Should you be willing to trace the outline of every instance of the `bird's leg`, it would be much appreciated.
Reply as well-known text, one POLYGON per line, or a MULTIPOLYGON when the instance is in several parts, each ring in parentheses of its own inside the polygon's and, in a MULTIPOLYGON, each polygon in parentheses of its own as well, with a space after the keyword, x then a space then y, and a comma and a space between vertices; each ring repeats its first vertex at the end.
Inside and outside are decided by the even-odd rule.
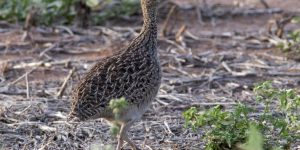
POLYGON ((121 149, 123 145, 123 141, 125 141, 131 146, 133 150, 138 150, 138 147, 128 138, 127 133, 128 129, 130 128, 133 123, 133 121, 132 121, 125 123, 121 125, 120 133, 119 136, 118 141, 117 150, 121 150, 121 149))
POLYGON ((116 150, 121 150, 121 149, 123 145, 123 140, 119 134, 118 141, 118 142, 116 150))
POLYGON ((124 140, 122 138, 122 134, 121 134, 123 131, 122 132, 123 128, 122 130, 123 124, 122 125, 118 124, 118 126, 120 130, 118 136, 118 142, 116 150, 121 150, 121 149, 123 145, 124 140))
POLYGON ((134 150, 139 150, 139 149, 128 137, 126 133, 123 137, 123 140, 127 142, 132 148, 134 150))

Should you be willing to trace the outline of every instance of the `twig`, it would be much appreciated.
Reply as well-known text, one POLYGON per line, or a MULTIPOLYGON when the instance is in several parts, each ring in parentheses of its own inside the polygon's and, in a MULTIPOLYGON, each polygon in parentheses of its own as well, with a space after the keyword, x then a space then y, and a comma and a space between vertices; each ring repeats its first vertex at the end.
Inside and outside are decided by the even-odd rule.
POLYGON ((171 130, 167 122, 165 120, 164 122, 165 127, 166 125, 167 130, 169 133, 170 134, 175 135, 171 130))
POLYGON ((58 44, 56 43, 54 44, 53 44, 49 47, 42 51, 39 56, 42 57, 44 54, 45 56, 45 53, 55 48, 58 44))
POLYGON ((245 63, 238 63, 230 65, 233 66, 242 68, 249 67, 247 68, 252 67, 259 68, 268 69, 272 69, 275 67, 260 64, 245 63))
POLYGON ((32 103, 30 106, 29 104, 26 108, 19 112, 15 112, 16 114, 21 115, 22 114, 30 108, 32 107, 32 103))
POLYGON ((269 75, 274 76, 285 76, 296 77, 300 77, 300 73, 298 72, 293 73, 285 72, 271 71, 266 72, 268 73, 264 73, 264 75, 268 75, 271 76, 269 75))
POLYGON ((156 99, 157 102, 165 106, 169 105, 169 103, 167 103, 158 99, 156 99))
POLYGON ((223 61, 221 64, 222 64, 222 65, 226 70, 227 71, 231 73, 233 72, 231 68, 229 67, 227 63, 223 61))
POLYGON ((138 36, 138 32, 136 32, 142 29, 139 27, 113 27, 114 30, 120 32, 129 32, 133 35, 136 36, 138 36))
POLYGON ((29 87, 28 74, 25 74, 26 88, 26 95, 27 99, 30 99, 30 91, 29 87))
POLYGON ((230 73, 231 73, 232 76, 237 77, 242 77, 247 76, 256 75, 256 72, 252 71, 248 71, 248 70, 242 72, 238 72, 234 71, 228 66, 226 62, 222 62, 222 65, 226 70, 227 71, 230 73))
POLYGON ((176 67, 169 65, 169 68, 178 72, 184 75, 188 76, 192 75, 191 74, 179 68, 182 68, 180 67, 176 67))
POLYGON ((177 97, 173 95, 168 94, 166 95, 158 95, 159 98, 163 98, 170 99, 181 102, 184 102, 182 100, 177 97))
POLYGON ((26 121, 24 122, 20 122, 8 124, 6 125, 13 127, 11 126, 20 125, 38 125, 42 123, 43 122, 37 121, 26 121))
POLYGON ((203 12, 202 17, 209 18, 213 18, 217 17, 220 18, 226 16, 249 16, 267 14, 271 14, 282 13, 283 11, 283 10, 279 8, 259 9, 249 9, 245 10, 244 8, 242 9, 234 9, 222 8, 221 6, 221 8, 213 10, 212 10, 208 13, 204 11, 203 12), (222 12, 219 11, 222 10, 222 12))
POLYGON ((182 36, 185 32, 187 28, 187 26, 186 25, 182 25, 181 27, 176 34, 175 37, 176 42, 181 43, 183 43, 183 39, 182 36))
POLYGON ((169 11, 166 19, 162 27, 162 32, 161 32, 163 37, 167 35, 167 27, 169 23, 171 17, 174 12, 174 11, 177 6, 175 5, 173 5, 169 11))
POLYGON ((28 13, 26 17, 25 22, 23 28, 24 32, 22 37, 22 41, 24 41, 29 38, 30 34, 29 33, 31 28, 34 24, 35 18, 33 17, 35 17, 37 13, 37 9, 34 7, 32 7, 28 13))
POLYGON ((12 66, 13 69, 21 69, 29 67, 35 67, 40 66, 44 63, 41 61, 39 62, 34 62, 28 63, 24 63, 17 65, 12 66))
MULTIPOLYGON (((197 15, 198 21, 200 24, 204 24, 203 18, 202 17, 200 4, 200 0, 196 0, 197 2, 196 7, 195 11, 196 9, 196 13, 197 15)), ((208 5, 206 5, 206 0, 204 6, 204 7, 208 5)))
POLYGON ((59 98, 61 98, 64 92, 69 79, 71 78, 74 73, 75 69, 73 67, 72 71, 71 69, 68 75, 62 85, 59 91, 56 96, 59 98))
POLYGON ((186 37, 188 37, 196 41, 211 42, 212 40, 208 38, 202 38, 198 37, 190 32, 191 31, 187 30, 185 32, 186 37))
POLYGON ((38 62, 26 63, 18 65, 12 66, 13 69, 22 69, 28 67, 40 67, 38 66, 47 67, 51 67, 55 65, 63 65, 69 62, 69 60, 61 60, 63 61, 49 62, 44 62, 42 61, 38 62))
POLYGON ((163 38, 159 39, 169 44, 176 46, 176 47, 184 52, 186 52, 185 48, 173 41, 165 38, 163 38))
POLYGON ((34 21, 35 17, 34 19, 35 15, 39 12, 37 12, 37 8, 33 7, 29 10, 29 11, 27 15, 26 16, 25 22, 23 28, 24 31, 30 31, 30 30, 33 25, 35 20, 34 21))
POLYGON ((232 96, 232 92, 228 91, 225 86, 224 88, 220 83, 216 81, 215 83, 218 85, 221 90, 231 96, 232 96))
POLYGON ((264 1, 266 0, 260 0, 260 1, 264 6, 266 9, 270 8, 267 2, 264 1))
POLYGON ((70 36, 74 36, 74 34, 71 29, 65 26, 56 26, 56 28, 64 30, 68 32, 70 36))
POLYGON ((153 150, 149 145, 145 145, 145 148, 146 146, 149 150, 153 150))
POLYGON ((9 84, 9 86, 15 85, 17 83, 25 77, 29 75, 27 74, 29 74, 35 70, 37 68, 34 68, 32 69, 21 76, 9 84))

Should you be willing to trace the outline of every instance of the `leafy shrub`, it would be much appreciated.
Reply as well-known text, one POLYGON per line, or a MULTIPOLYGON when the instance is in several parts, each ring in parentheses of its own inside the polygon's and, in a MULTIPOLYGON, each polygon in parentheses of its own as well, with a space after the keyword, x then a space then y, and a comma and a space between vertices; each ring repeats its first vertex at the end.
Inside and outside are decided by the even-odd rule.
POLYGON ((20 21, 24 21, 28 12, 33 9, 36 9, 37 13, 40 17, 38 18, 41 18, 38 23, 48 24, 53 22, 53 20, 59 18, 64 17, 64 18, 66 22, 71 22, 74 17, 75 14, 74 9, 74 4, 75 0, 21 0, 23 1, 17 0, 2 0, 0 4, 0 19, 5 20, 7 20, 13 22, 20 21))
POLYGON ((119 0, 115 2, 112 2, 110 6, 106 7, 107 8, 100 12, 102 13, 97 14, 92 18, 94 18, 93 22, 96 24, 99 24, 106 20, 114 18, 118 18, 124 16, 130 16, 138 12, 140 6, 139 4, 139 0, 119 0))
MULTIPOLYGON (((0 20, 6 20, 10 22, 24 21, 28 13, 33 10, 37 11, 36 15, 38 15, 37 24, 51 24, 55 21, 61 24, 69 24, 73 22, 76 15, 75 4, 78 0, 19 0, 0 0, 0 20)), ((89 18, 93 18, 94 23, 98 24, 108 19, 122 16, 131 15, 139 10, 139 0, 101 0, 104 2, 100 4, 98 0, 86 0, 86 5, 92 8, 100 7, 97 5, 110 5, 105 9, 101 9, 100 12, 96 12, 89 18)))
POLYGON ((265 149, 270 149, 271 145, 285 149, 289 149, 291 144, 296 140, 300 138, 300 135, 292 134, 297 132, 300 128, 300 118, 299 114, 300 102, 300 97, 294 90, 288 89, 277 89, 272 86, 270 82, 264 82, 264 83, 257 85, 254 90, 255 96, 256 94, 257 105, 263 104, 263 111, 258 108, 250 108, 243 104, 239 104, 231 111, 223 111, 220 106, 217 106, 208 110, 201 114, 195 107, 193 107, 183 113, 184 118, 186 122, 186 127, 190 127, 194 130, 201 127, 207 127, 209 129, 204 136, 207 150, 212 150, 231 149, 235 148, 238 143, 244 143, 247 138, 247 131, 251 125, 253 125, 262 131, 262 135, 273 135, 265 137, 264 146, 265 149), (258 112, 261 112, 257 115, 253 115, 258 112))
MULTIPOLYGON (((291 32, 287 34, 286 38, 281 39, 277 39, 279 40, 275 42, 277 46, 278 47, 285 52, 294 51, 298 52, 300 55, 300 29, 295 29, 297 30, 291 31, 291 32)), ((300 16, 296 16, 298 17, 294 17, 291 21, 291 23, 300 23, 300 16)))

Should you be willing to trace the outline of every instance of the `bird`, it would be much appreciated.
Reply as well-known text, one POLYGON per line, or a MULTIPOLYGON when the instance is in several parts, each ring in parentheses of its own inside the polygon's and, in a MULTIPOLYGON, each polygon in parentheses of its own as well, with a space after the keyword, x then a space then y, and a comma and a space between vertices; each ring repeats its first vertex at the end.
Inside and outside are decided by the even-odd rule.
POLYGON ((160 87, 162 75, 161 67, 158 55, 157 44, 157 7, 158 3, 157 0, 140 0, 143 17, 143 25, 140 32, 137 37, 132 40, 129 45, 117 53, 111 56, 105 58, 96 63, 86 74, 79 83, 73 92, 71 106, 71 110, 68 119, 76 118, 80 121, 85 121, 91 119, 95 119, 102 118, 111 122, 116 121, 113 112, 109 106, 110 100, 124 97, 128 105, 125 110, 123 110, 118 119, 118 124, 120 128, 118 136, 118 143, 116 149, 119 150, 122 148, 124 140, 135 150, 139 148, 127 137, 127 132, 134 122, 140 119, 155 99, 160 87))

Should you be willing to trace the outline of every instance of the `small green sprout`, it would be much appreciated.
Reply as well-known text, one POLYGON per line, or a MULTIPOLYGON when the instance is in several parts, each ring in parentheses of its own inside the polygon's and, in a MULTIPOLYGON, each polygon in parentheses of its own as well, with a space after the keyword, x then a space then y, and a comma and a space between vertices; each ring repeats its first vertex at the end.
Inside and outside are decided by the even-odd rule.
POLYGON ((117 136, 120 130, 120 124, 118 124, 118 120, 120 119, 120 114, 121 116, 122 111, 128 108, 128 103, 123 96, 122 98, 116 99, 112 99, 109 104, 109 107, 112 111, 114 115, 115 119, 115 120, 112 127, 111 127, 110 131, 111 135, 113 135, 115 137, 117 136))
POLYGON ((123 96, 122 98, 118 99, 112 99, 109 104, 109 108, 112 109, 114 116, 115 114, 115 119, 118 120, 119 120, 119 118, 122 112, 122 110, 124 110, 128 107, 128 103, 123 96))

